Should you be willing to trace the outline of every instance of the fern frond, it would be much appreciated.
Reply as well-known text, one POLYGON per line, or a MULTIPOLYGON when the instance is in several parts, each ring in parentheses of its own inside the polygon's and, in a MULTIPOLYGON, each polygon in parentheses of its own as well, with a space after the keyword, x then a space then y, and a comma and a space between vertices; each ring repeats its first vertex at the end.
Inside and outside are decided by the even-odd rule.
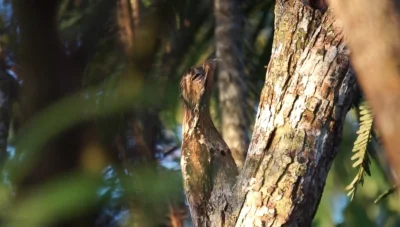
POLYGON ((372 136, 373 128, 373 115, 368 103, 365 101, 358 106, 360 126, 357 132, 358 135, 353 147, 352 152, 354 153, 350 160, 354 161, 352 167, 354 168, 358 167, 359 170, 352 182, 345 189, 348 190, 348 195, 352 201, 359 185, 363 186, 365 175, 371 176, 370 170, 370 166, 371 162, 368 152, 368 145, 371 140, 372 136))

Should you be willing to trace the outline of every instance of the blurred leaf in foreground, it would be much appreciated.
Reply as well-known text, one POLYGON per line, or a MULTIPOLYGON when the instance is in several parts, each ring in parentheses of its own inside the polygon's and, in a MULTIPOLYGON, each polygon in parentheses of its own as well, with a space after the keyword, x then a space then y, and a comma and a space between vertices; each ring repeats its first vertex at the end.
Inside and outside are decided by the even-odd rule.
POLYGON ((48 141, 64 130, 69 128, 83 121, 92 119, 95 117, 116 113, 125 109, 132 108, 134 104, 145 100, 145 105, 151 105, 158 101, 153 99, 152 93, 157 90, 157 86, 151 84, 141 87, 137 86, 136 81, 125 79, 118 82, 112 91, 104 92, 97 87, 84 90, 61 100, 55 104, 44 110, 36 117, 24 128, 16 139, 16 156, 6 161, 4 166, 3 173, 7 173, 11 182, 16 185, 29 171, 32 165, 39 157, 38 152, 44 145, 48 141), (99 97, 103 105, 99 109, 99 97))
POLYGON ((10 226, 21 227, 26 226, 33 227, 37 226, 40 227, 49 225, 56 222, 76 215, 80 215, 84 212, 89 210, 88 208, 95 206, 100 201, 99 197, 96 193, 101 183, 101 178, 88 175, 73 174, 73 175, 63 177, 46 184, 32 191, 24 198, 19 201, 10 209, 6 211, 2 211, 2 215, 6 221, 4 226, 10 226))

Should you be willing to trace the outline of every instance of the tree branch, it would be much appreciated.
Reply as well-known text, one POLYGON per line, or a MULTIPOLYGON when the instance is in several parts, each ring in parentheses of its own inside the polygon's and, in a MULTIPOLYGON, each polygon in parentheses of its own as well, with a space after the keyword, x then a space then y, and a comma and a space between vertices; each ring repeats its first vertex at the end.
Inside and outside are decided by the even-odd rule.
POLYGON ((244 81, 244 69, 243 36, 239 35, 243 33, 243 16, 240 7, 240 1, 222 0, 216 0, 214 3, 214 10, 216 21, 215 33, 216 43, 216 55, 218 59, 218 80, 221 120, 221 131, 222 135, 232 152, 233 157, 237 166, 242 168, 249 142, 248 130, 249 124, 248 116, 246 116, 246 109, 245 95, 246 85, 244 81))
POLYGON ((400 170, 400 154, 399 156, 400 141, 398 138, 400 134, 400 67, 400 43, 397 38, 400 37, 400 18, 397 12, 394 1, 384 0, 367 2, 359 0, 331 0, 330 2, 337 16, 343 24, 343 28, 347 36, 348 42, 352 52, 352 63, 357 73, 358 81, 368 100, 371 104, 376 119, 377 127, 381 132, 384 145, 388 152, 389 160, 397 175, 397 182, 399 182, 400 170))
POLYGON ((275 33, 271 59, 267 70, 266 81, 262 93, 254 130, 246 161, 237 183, 235 193, 236 202, 234 216, 239 215, 235 226, 310 226, 320 200, 330 166, 338 150, 345 116, 354 98, 355 80, 352 72, 349 68, 349 54, 343 41, 343 35, 329 10, 325 13, 305 5, 300 1, 277 1, 275 8, 275 33))
MULTIPOLYGON (((349 65, 349 53, 344 42, 342 32, 329 9, 315 9, 299 0, 277 1, 275 8, 275 32, 271 60, 268 66, 265 83, 261 96, 253 134, 245 163, 235 185, 230 190, 231 180, 225 180, 222 188, 216 179, 230 179, 229 163, 217 154, 218 149, 210 149, 210 140, 222 144, 217 130, 204 130, 211 124, 209 118, 201 118, 202 108, 187 109, 184 122, 184 133, 182 149, 182 169, 185 187, 195 226, 310 226, 321 198, 328 172, 339 147, 345 117, 353 102, 357 90, 354 74, 349 65), (215 168, 214 164, 220 166, 218 178, 210 169, 215 168)), ((185 75, 180 86, 188 91, 202 87, 197 77, 185 75)), ((183 92, 184 103, 199 103, 189 101, 202 94, 203 89, 196 89, 200 92, 183 92)))

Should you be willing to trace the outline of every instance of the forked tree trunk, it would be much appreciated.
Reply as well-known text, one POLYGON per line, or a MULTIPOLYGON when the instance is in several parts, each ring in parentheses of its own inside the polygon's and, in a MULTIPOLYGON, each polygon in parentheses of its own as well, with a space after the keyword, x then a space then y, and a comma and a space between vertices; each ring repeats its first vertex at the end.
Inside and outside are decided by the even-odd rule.
MULTIPOLYGON (((275 34, 271 59, 268 66, 265 84, 262 92, 253 135, 245 163, 241 172, 232 188, 232 194, 220 191, 220 198, 226 203, 223 209, 216 212, 217 206, 213 206, 212 201, 202 201, 209 210, 198 210, 192 207, 192 216, 207 216, 216 219, 196 226, 217 226, 212 223, 223 223, 223 226, 310 226, 320 200, 331 164, 338 150, 345 116, 353 101, 356 91, 355 78, 349 66, 349 53, 343 40, 343 35, 329 9, 324 13, 305 5, 299 0, 277 0, 275 8, 275 34)), ((191 180, 185 171, 184 179, 191 180)))

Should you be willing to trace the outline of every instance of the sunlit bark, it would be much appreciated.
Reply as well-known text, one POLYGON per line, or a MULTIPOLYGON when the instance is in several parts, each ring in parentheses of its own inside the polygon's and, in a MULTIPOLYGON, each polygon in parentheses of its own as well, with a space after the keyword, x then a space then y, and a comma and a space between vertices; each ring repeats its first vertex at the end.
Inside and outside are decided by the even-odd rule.
MULTIPOLYGON (((211 205, 202 213, 195 213, 212 218, 207 222, 200 223, 196 222, 196 226, 310 226, 322 195, 327 175, 333 160, 338 151, 345 116, 352 104, 356 90, 355 77, 349 66, 349 53, 344 42, 342 32, 330 10, 321 12, 297 0, 282 1, 276 1, 275 12, 275 32, 271 60, 268 66, 265 83, 261 96, 253 134, 245 163, 235 183, 229 191, 221 190, 219 197, 226 201, 220 215, 215 215, 215 206, 209 197, 204 197, 211 205)), ((183 153, 183 160, 192 160, 196 154, 200 157, 213 155, 211 151, 203 148, 197 153, 183 153)), ((185 185, 190 194, 190 176, 183 170, 184 179, 189 181, 185 185)), ((211 168, 212 162, 203 162, 202 170, 211 168)), ((204 141, 217 136, 204 134, 204 141)), ((225 175, 229 175, 229 169, 221 170, 226 171, 225 175)))

